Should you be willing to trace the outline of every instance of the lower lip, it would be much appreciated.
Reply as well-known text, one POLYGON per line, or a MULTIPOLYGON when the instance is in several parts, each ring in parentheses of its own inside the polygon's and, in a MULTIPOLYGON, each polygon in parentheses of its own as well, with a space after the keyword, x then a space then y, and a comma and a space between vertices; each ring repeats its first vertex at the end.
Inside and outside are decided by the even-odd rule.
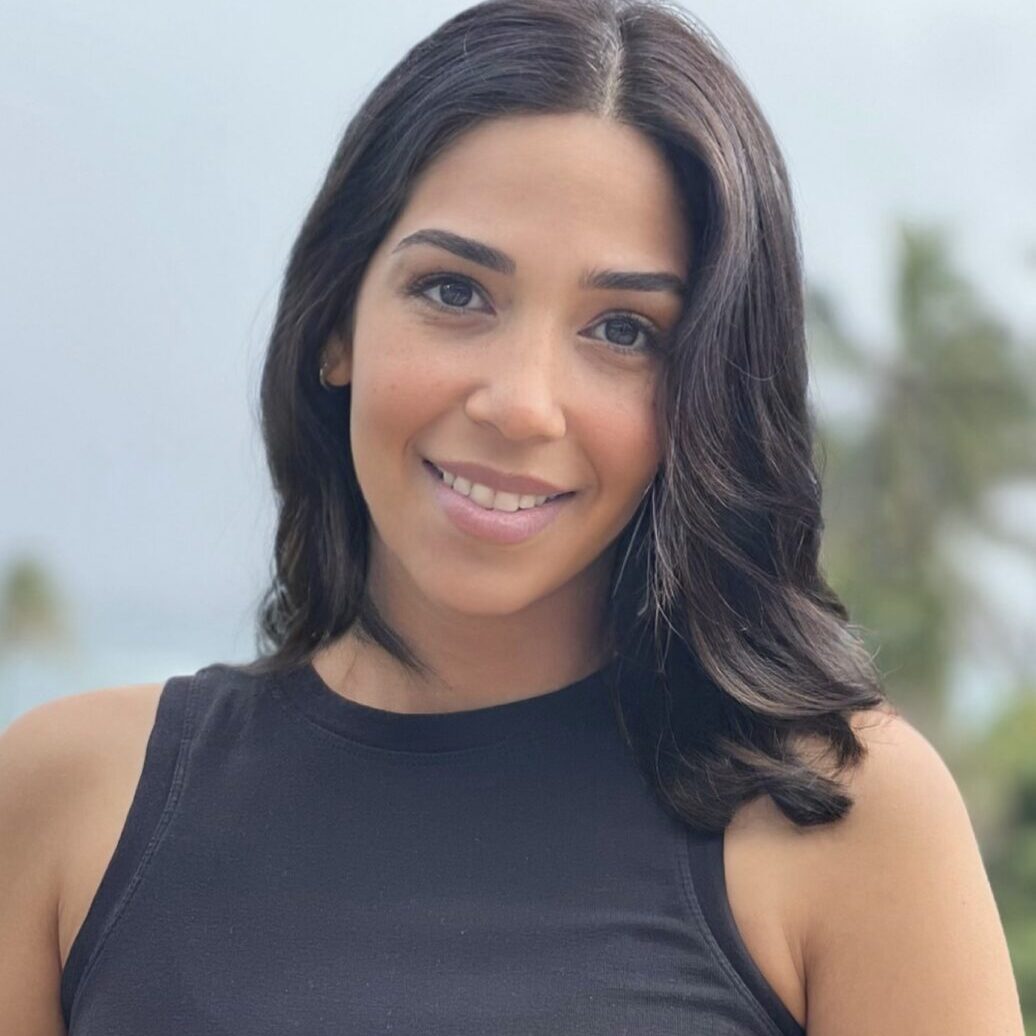
POLYGON ((438 472, 428 461, 422 460, 422 466, 434 483, 433 488, 439 505, 460 531, 487 541, 502 544, 513 544, 521 542, 542 531, 555 520, 574 494, 564 496, 535 507, 511 512, 485 509, 447 486, 438 472))

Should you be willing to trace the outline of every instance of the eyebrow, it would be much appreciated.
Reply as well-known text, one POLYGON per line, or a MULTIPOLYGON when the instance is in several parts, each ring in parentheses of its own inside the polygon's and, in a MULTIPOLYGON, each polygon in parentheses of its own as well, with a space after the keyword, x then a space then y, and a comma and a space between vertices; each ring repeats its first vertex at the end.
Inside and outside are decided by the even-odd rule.
MULTIPOLYGON (((498 249, 483 242, 442 229, 425 228, 405 236, 392 250, 392 255, 407 247, 419 244, 428 244, 446 250, 462 258, 500 273, 511 275, 517 271, 517 265, 514 259, 498 249)), ((672 293, 684 298, 688 290, 686 282, 678 275, 668 272, 623 271, 594 269, 586 272, 580 280, 580 287, 586 289, 610 289, 672 293)))

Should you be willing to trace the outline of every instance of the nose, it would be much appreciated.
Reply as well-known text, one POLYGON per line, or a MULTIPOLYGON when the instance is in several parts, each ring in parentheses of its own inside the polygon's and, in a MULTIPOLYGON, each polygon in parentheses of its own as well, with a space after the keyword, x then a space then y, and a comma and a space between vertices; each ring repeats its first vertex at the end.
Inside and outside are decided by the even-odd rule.
POLYGON ((562 371, 566 356, 559 334, 539 325, 510 335, 501 333, 486 348, 476 387, 467 397, 464 410, 473 421, 493 425, 504 437, 518 441, 532 438, 561 439, 567 429, 562 397, 562 371))

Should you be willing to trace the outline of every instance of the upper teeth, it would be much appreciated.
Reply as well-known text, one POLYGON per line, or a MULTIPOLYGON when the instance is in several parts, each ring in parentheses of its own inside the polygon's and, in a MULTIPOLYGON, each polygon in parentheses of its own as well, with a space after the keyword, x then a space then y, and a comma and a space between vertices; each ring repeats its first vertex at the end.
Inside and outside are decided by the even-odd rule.
POLYGON ((484 508, 513 512, 519 509, 526 509, 541 505, 554 497, 547 495, 522 495, 510 492, 496 491, 485 485, 437 468, 445 483, 455 491, 469 498, 484 508))

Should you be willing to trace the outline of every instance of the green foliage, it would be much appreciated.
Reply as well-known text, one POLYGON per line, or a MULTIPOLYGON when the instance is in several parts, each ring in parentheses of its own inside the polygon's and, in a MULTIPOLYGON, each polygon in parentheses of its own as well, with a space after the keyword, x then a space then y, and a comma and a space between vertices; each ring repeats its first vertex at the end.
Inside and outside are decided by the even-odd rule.
POLYGON ((1036 480, 1036 349, 1017 340, 987 310, 951 264, 944 236, 935 230, 903 226, 895 266, 895 340, 879 350, 863 347, 844 329, 832 300, 817 290, 809 295, 808 336, 815 370, 839 373, 866 404, 864 420, 820 413, 818 435, 825 496, 824 569, 870 643, 894 701, 943 752, 967 800, 1007 936, 1027 1024, 1036 1032, 1036 688, 1022 693, 989 732, 951 746, 945 732, 950 666, 965 646, 968 623, 976 606, 975 584, 954 556, 948 532, 969 531, 1027 549, 990 524, 989 495, 1007 484, 1036 480))
POLYGON ((1001 716, 986 738, 974 747, 971 764, 997 791, 1000 802, 999 829, 991 835, 984 850, 984 858, 1003 921, 1021 997, 1024 1015, 1029 1023, 1036 1027, 1036 750, 1036 692, 1035 688, 1018 695, 1016 701, 1001 716))
POLYGON ((869 403, 865 422, 849 422, 828 414, 818 429, 825 494, 825 570, 859 624, 869 632, 878 661, 904 711, 936 736, 944 711, 948 671, 971 605, 971 587, 947 555, 947 531, 954 527, 990 533, 985 505, 991 491, 1009 482, 1036 478, 1036 357, 985 309, 965 280, 952 268, 943 236, 938 231, 903 226, 895 268, 896 340, 880 350, 863 347, 844 329, 832 301, 821 292, 811 292, 808 331, 815 366, 849 375, 856 391, 869 403))
POLYGON ((45 645, 64 640, 65 628, 59 594, 46 567, 32 558, 20 558, 11 563, 2 576, 0 587, 0 649, 33 643, 45 645))

